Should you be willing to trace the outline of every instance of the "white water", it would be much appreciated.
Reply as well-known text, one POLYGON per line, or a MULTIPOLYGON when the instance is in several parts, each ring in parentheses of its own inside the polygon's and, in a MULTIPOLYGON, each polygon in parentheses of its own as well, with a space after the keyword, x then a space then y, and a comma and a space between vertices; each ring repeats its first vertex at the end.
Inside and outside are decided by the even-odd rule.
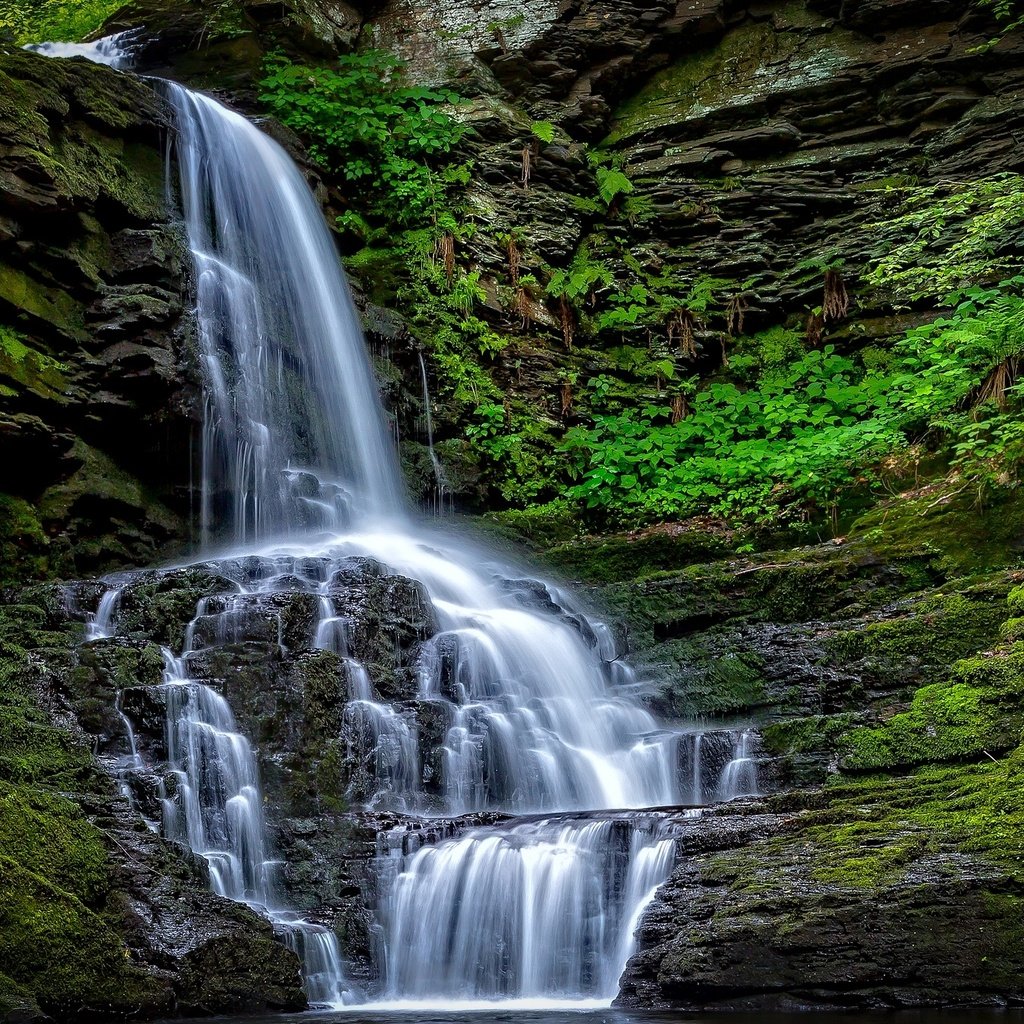
MULTIPOLYGON (((402 484, 359 326, 329 233, 301 174, 279 147, 245 120, 206 97, 168 86, 177 119, 182 198, 197 277, 197 312, 208 392, 203 443, 203 525, 206 538, 227 520, 234 552, 215 563, 243 592, 233 607, 243 612, 247 594, 262 595, 285 585, 318 593, 321 615, 314 642, 342 657, 349 697, 344 720, 350 750, 374 780, 369 803, 449 814, 495 808, 523 812, 641 808, 678 803, 677 735, 664 729, 636 703, 607 631, 593 626, 556 588, 530 580, 466 539, 427 529, 406 515, 402 484), (378 698, 367 670, 350 655, 347 624, 337 612, 331 586, 356 558, 369 558, 422 585, 438 628, 418 652, 418 689, 400 708, 378 698), (429 710, 445 717, 439 780, 427 778, 419 717, 429 710)), ((528 998, 611 999, 630 947, 638 909, 670 870, 672 841, 639 827, 597 816, 581 824, 535 823, 506 830, 482 830, 421 851, 395 875, 380 904, 387 999, 528 998)))
POLYGON ((71 42, 47 42, 35 44, 28 44, 24 48, 48 57, 63 58, 79 57, 97 63, 116 68, 124 68, 130 66, 131 58, 128 46, 132 33, 124 32, 104 37, 89 43, 71 42))
POLYGON ((423 848, 407 859, 384 901, 381 914, 386 961, 386 996, 395 1001, 447 999, 456 1004, 501 998, 614 998, 620 973, 631 951, 633 932, 641 911, 671 867, 674 841, 661 834, 657 823, 600 819, 570 822, 538 821, 502 828, 476 829, 456 839, 423 848))
MULTIPOLYGON (((349 998, 333 931, 297 916, 277 899, 275 852, 269 848, 257 758, 221 695, 188 675, 188 658, 204 645, 244 637, 250 606, 273 591, 291 587, 319 595, 320 619, 310 644, 340 655, 347 696, 344 731, 351 755, 364 763, 372 783, 365 802, 420 813, 456 813, 495 808, 518 813, 589 812, 473 830, 445 842, 389 858, 379 908, 384 1003, 388 1007, 604 1005, 613 997, 642 912, 672 867, 674 842, 657 818, 607 814, 756 791, 756 768, 746 745, 725 762, 714 796, 704 778, 700 739, 695 741, 689 778, 679 780, 680 733, 663 728, 634 700, 635 681, 604 625, 587 619, 567 595, 524 574, 473 541, 423 526, 408 515, 398 466, 359 326, 330 234, 302 175, 281 148, 246 120, 205 96, 168 83, 164 89, 176 115, 180 192, 197 281, 196 310, 206 387, 202 456, 202 530, 207 551, 216 540, 232 549, 210 565, 238 584, 235 593, 201 600, 181 653, 166 652, 167 753, 175 784, 164 799, 164 829, 204 858, 214 890, 266 913, 299 956, 310 1000, 338 1004, 349 998), (379 699, 367 668, 351 655, 348 620, 336 613, 334 580, 357 557, 369 557, 422 584, 438 628, 418 651, 418 689, 398 705, 379 699), (439 778, 428 777, 421 719, 427 712, 444 716, 439 778)), ((44 44, 39 52, 123 64, 120 36, 90 44, 44 44)), ((86 634, 90 641, 112 636, 119 595, 107 592, 86 634)), ((446 486, 434 452, 425 367, 421 365, 429 447, 442 505, 446 486)))
POLYGON ((239 115, 206 96, 169 83, 165 87, 176 114, 181 195, 197 281, 196 311, 203 365, 208 388, 202 459, 202 526, 208 540, 221 522, 232 522, 231 538, 239 543, 340 528, 351 516, 402 516, 404 498, 361 332, 332 240, 308 185, 283 149, 239 115))

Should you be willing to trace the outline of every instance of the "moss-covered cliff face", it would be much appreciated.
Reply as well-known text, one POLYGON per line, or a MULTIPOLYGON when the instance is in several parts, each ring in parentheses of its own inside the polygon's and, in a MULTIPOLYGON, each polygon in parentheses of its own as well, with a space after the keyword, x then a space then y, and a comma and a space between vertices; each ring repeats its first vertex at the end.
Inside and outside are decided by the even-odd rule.
MULTIPOLYGON (((782 488, 755 536, 715 515, 594 537, 645 516, 594 513, 563 499, 571 461, 558 449, 568 429, 655 404, 687 419, 695 393, 715 383, 750 385, 762 371, 833 345, 863 368, 891 362, 895 338, 938 313, 938 293, 907 298, 876 278, 887 249, 908 239, 878 232, 905 189, 1021 171, 1020 36, 980 49, 997 31, 985 4, 852 2, 511 3, 132 0, 106 27, 139 27, 139 68, 217 91, 255 116, 267 110, 257 79, 271 50, 312 68, 367 47, 399 53, 413 80, 458 91, 457 119, 471 128, 452 153, 436 219, 403 225, 336 165, 306 163, 348 261, 413 492, 429 500, 440 487, 427 456, 419 355, 425 359, 445 497, 532 541, 553 570, 587 588, 619 620, 660 715, 759 725, 763 780, 776 796, 719 810, 683 833, 678 869, 645 920, 621 999, 639 1007, 894 1006, 1021 999, 1021 766, 1024 518, 1011 472, 992 482, 946 484, 948 453, 898 459, 887 481, 898 497, 880 503, 865 479, 839 497, 797 501, 782 488), (789 546, 844 531, 835 543, 789 546)), ((22 582, 159 562, 186 538, 191 442, 199 385, 188 319, 189 264, 163 192, 164 115, 149 85, 103 67, 0 52, 0 464, 0 584, 12 584, 0 606, 0 1005, 64 1018, 95 1013, 154 1015, 300 1007, 296 963, 255 915, 207 894, 200 866, 150 833, 139 812, 157 813, 158 776, 135 774, 130 807, 105 770, 128 749, 115 698, 121 694, 152 764, 163 759, 159 642, 177 646, 199 600, 225 588, 205 571, 134 576, 122 609, 122 636, 77 650, 82 609, 96 607, 98 588, 76 588, 78 610, 22 582)), ((347 744, 334 653, 312 650, 309 595, 283 593, 255 611, 239 643, 213 644, 195 670, 224 693, 259 752, 275 843, 289 862, 284 884, 294 905, 334 925, 358 973, 370 971, 369 868, 377 822, 350 813, 372 781, 347 744)), ((409 693, 413 644, 432 627, 414 583, 370 570, 338 592, 358 627, 354 640, 382 695, 409 693)), ((1022 247, 1019 228, 993 238, 984 281, 1015 271, 1022 247)), ((310 141, 267 123, 303 161, 310 141)))
POLYGON ((183 311, 187 302, 187 262, 165 206, 162 153, 166 124, 157 99, 148 85, 84 61, 50 61, 30 53, 0 53, 0 417, 0 459, 7 470, 0 485, 0 582, 149 561, 184 536, 189 454, 189 406, 195 399, 195 376, 183 311))

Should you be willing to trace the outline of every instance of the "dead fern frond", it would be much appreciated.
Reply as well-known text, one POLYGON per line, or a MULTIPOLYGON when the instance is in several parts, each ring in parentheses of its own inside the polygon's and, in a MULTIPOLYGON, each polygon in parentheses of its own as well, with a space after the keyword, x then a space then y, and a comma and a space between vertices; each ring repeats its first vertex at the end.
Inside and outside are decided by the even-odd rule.
POLYGON ((512 310, 520 316, 520 328, 525 329, 532 318, 531 302, 528 294, 525 288, 521 287, 516 289, 512 305, 512 310))
POLYGON ((744 295, 734 295, 730 300, 726 310, 727 332, 730 336, 743 334, 745 315, 750 307, 744 295))
POLYGON ((825 271, 822 317, 824 322, 840 320, 846 316, 849 310, 850 300, 842 275, 838 270, 830 269, 825 271))
POLYGON ((522 186, 524 191, 528 190, 531 175, 532 165, 532 144, 528 144, 523 147, 521 155, 522 164, 521 179, 522 186))
POLYGON ((561 324, 564 342, 567 350, 572 351, 575 334, 575 315, 571 305, 564 293, 560 299, 561 324))
POLYGON ((688 401, 685 395, 679 394, 672 398, 671 405, 671 424, 675 425, 690 415, 690 409, 688 401))
POLYGON ((667 335, 669 344, 678 344, 683 358, 692 359, 696 357, 696 339, 694 330, 696 321, 692 312, 684 307, 676 310, 670 319, 667 326, 667 335))
POLYGON ((571 413, 573 404, 574 397, 572 384, 567 382, 560 385, 560 392, 561 408, 560 415, 563 419, 571 413))
POLYGON ((1009 405, 1008 395, 1017 382, 1019 374, 1019 361, 1017 356, 1009 356, 997 365, 989 374, 978 388, 971 407, 976 407, 993 400, 1001 411, 1005 411, 1009 405))
POLYGON ((513 287, 518 287, 519 282, 521 259, 521 254, 516 241, 515 237, 509 237, 507 244, 507 249, 510 279, 513 287))
POLYGON ((812 347, 816 347, 821 342, 824 326, 824 321, 823 317, 820 313, 812 312, 808 317, 805 326, 805 337, 808 344, 812 347))
POLYGON ((450 285, 455 272, 455 243, 454 236, 450 233, 444 233, 435 240, 434 251, 434 257, 436 262, 441 265, 448 285, 450 285))

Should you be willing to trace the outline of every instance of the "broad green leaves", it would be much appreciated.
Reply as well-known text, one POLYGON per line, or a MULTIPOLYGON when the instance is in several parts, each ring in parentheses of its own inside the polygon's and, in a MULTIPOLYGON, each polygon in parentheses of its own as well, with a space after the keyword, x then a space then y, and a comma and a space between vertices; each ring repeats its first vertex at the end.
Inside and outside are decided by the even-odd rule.
POLYGON ((433 170, 458 142, 466 130, 447 110, 459 100, 449 91, 402 85, 399 60, 381 50, 341 56, 335 68, 312 68, 291 63, 278 54, 268 59, 260 99, 287 125, 310 140, 309 153, 323 166, 370 191, 371 212, 390 222, 403 225, 421 222, 433 214, 444 187, 433 170))
MULTIPOLYGON (((972 288, 951 297, 952 313, 909 332, 896 346, 888 367, 871 369, 831 348, 809 352, 788 363, 767 366, 753 387, 743 388, 732 382, 715 381, 689 399, 688 415, 673 424, 669 406, 595 416, 591 425, 571 429, 563 443, 578 481, 569 494, 592 508, 601 508, 628 521, 711 512, 734 521, 764 522, 819 512, 835 506, 849 490, 878 483, 876 467, 887 457, 905 452, 922 431, 944 440, 958 473, 981 483, 1001 483, 1024 457, 1024 427, 1019 416, 1002 412, 1017 401, 1016 365, 1024 356, 1024 276, 990 289, 972 288)), ((597 403, 603 398, 600 378, 590 384, 597 403)))

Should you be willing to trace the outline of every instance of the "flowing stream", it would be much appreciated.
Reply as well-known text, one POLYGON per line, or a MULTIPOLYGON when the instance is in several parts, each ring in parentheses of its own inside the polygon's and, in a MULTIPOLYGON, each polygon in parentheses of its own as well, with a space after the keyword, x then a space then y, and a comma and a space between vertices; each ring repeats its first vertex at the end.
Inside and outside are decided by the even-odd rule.
MULTIPOLYGON (((614 997, 642 910, 672 869, 674 842, 664 817, 646 810, 757 790, 747 734, 722 732, 713 739, 663 727, 637 702, 636 681, 620 659, 610 629, 585 615, 569 594, 524 572, 477 543, 422 521, 407 509, 397 460, 361 332, 330 233, 303 176, 284 150, 250 122, 209 97, 170 83, 159 84, 175 115, 178 186, 196 277, 196 313, 206 388, 202 456, 202 522, 206 562, 236 584, 233 592, 201 600, 181 651, 165 650, 166 741, 174 785, 163 801, 163 829, 206 860, 214 890, 266 913, 300 956, 310 1001, 335 1004, 352 1001, 334 931, 298 916, 276 897, 278 861, 268 839, 257 758, 223 697, 190 675, 189 660, 214 640, 230 640, 269 596, 288 588, 316 596, 320 612, 314 645, 337 653, 344 672, 346 730, 372 781, 364 803, 414 814, 454 814, 497 809, 520 817, 414 849, 403 842, 383 843, 378 911, 380 987, 366 996, 383 1005, 551 1002, 605 1006, 614 997), (399 705, 381 698, 351 648, 348 621, 335 602, 354 559, 369 559, 420 584, 436 628, 418 650, 415 687, 399 705), (438 778, 427 789, 421 719, 428 714, 442 721, 438 778), (720 751, 709 778, 705 768, 711 746, 720 751)), ((113 589, 104 596, 88 636, 94 641, 114 633, 118 599, 113 589)))

